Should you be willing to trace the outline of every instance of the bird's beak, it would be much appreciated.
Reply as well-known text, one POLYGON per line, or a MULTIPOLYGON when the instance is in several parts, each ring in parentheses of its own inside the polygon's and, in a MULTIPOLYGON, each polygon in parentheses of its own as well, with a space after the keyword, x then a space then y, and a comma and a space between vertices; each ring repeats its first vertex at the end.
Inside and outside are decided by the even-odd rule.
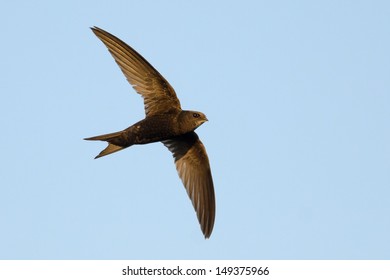
POLYGON ((200 118, 197 122, 198 127, 199 126, 203 124, 209 120, 205 117, 201 119, 200 118))

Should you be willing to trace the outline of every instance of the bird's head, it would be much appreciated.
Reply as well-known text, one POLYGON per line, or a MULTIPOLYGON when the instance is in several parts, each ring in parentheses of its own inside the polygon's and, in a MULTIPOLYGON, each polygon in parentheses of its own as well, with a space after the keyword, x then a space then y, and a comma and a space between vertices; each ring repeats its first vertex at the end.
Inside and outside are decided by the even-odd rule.
POLYGON ((182 111, 180 118, 180 122, 182 127, 183 128, 188 132, 195 130, 197 128, 205 122, 208 121, 207 117, 203 113, 195 111, 182 111))

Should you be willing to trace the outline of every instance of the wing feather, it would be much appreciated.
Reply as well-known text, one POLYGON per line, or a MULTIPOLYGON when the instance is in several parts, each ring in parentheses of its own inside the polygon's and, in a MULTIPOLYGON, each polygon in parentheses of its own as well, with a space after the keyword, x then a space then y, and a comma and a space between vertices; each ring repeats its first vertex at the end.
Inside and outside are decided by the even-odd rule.
POLYGON ((173 88, 163 76, 144 58, 132 48, 121 40, 113 35, 97 27, 93 27, 92 30, 97 37, 104 43, 131 85, 144 99, 144 105, 146 116, 150 116, 167 113, 179 112, 181 109, 180 103, 173 88))
POLYGON ((184 135, 171 139, 163 141, 164 145, 172 152, 175 160, 176 168, 196 212, 199 223, 204 234, 205 238, 209 238, 212 232, 215 219, 215 197, 212 176, 208 157, 204 146, 195 132, 191 132, 184 135))

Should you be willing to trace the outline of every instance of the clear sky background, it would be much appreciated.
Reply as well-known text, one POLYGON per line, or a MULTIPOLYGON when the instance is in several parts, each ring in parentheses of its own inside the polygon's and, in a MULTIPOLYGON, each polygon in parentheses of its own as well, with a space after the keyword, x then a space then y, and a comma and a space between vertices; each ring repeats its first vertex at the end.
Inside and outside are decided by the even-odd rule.
POLYGON ((390 1, 88 1, 6 1, 0 5, 1 42, 0 47, 0 144, 1 148, 0 191, 0 259, 390 259, 390 1), (140 52, 174 86, 183 108, 203 111, 210 121, 197 129, 210 157, 217 200, 217 215, 213 234, 208 241, 203 238, 195 213, 174 167, 172 155, 161 143, 133 147, 98 160, 93 159, 106 145, 102 142, 86 142, 83 138, 124 129, 144 117, 142 100, 129 85, 105 47, 88 28, 95 25, 113 33, 140 52))

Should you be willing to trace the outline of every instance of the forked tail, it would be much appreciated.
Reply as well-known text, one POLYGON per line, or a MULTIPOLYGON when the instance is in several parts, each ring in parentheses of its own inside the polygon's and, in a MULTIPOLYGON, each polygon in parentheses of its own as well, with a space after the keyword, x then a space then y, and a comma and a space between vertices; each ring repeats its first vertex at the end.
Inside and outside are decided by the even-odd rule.
POLYGON ((91 140, 95 141, 98 140, 102 141, 106 141, 108 142, 108 146, 98 154, 95 158, 96 159, 121 150, 130 146, 126 143, 125 142, 122 135, 122 131, 118 132, 112 133, 91 137, 87 138, 84 138, 84 140, 91 140))

